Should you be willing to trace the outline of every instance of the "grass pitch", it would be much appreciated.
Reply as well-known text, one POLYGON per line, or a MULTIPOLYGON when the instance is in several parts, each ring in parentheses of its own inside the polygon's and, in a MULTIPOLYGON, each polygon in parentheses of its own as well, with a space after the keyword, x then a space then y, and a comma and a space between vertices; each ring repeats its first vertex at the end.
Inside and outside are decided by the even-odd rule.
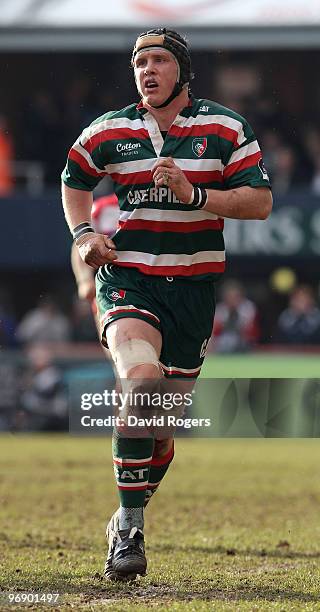
POLYGON ((219 355, 211 354, 206 357, 203 367, 201 371, 201 376, 205 378, 319 378, 320 370, 320 354, 305 354, 301 353, 293 354, 283 354, 249 353, 247 354, 219 355))
MULTIPOLYGON (((178 439, 176 445, 176 458, 159 491, 151 501, 146 513, 146 536, 149 575, 132 585, 106 585, 101 577, 105 553, 104 528, 106 520, 118 505, 110 460, 110 441, 102 438, 74 438, 67 436, 7 436, 0 437, 0 554, 0 611, 27 610, 23 605, 7 606, 5 592, 61 592, 59 610, 111 610, 116 612, 158 610, 215 610, 219 611, 240 610, 320 610, 320 484, 319 480, 320 444, 318 440, 194 440, 178 439)), ((37 605, 27 609, 53 609, 37 605)))

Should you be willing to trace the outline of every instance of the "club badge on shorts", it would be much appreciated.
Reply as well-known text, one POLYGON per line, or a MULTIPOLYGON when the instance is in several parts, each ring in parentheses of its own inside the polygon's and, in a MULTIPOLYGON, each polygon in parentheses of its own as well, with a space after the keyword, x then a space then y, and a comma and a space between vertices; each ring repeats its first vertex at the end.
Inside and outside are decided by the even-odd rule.
POLYGON ((121 289, 117 289, 113 287, 108 287, 107 290, 107 294, 108 298, 115 302, 116 301, 120 299, 124 299, 124 298, 126 294, 126 290, 121 289))
POLYGON ((205 137, 197 137, 199 138, 194 138, 192 142, 192 150, 195 155, 197 155, 197 157, 201 157, 203 155, 207 148, 207 138, 205 137))

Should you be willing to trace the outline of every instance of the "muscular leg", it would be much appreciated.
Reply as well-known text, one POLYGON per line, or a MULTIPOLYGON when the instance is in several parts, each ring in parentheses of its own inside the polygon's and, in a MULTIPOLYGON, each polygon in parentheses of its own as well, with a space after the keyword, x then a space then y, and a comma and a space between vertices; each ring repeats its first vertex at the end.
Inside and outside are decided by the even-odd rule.
MULTIPOLYGON (((164 440, 155 444, 152 438, 127 438, 115 431, 113 438, 113 450, 117 482, 119 490, 120 502, 119 525, 121 530, 129 528, 133 525, 143 528, 143 511, 149 480, 150 467, 155 460, 155 465, 151 482, 158 484, 166 470, 162 468, 160 477, 159 468, 163 463, 160 458, 164 457, 165 461, 172 444, 171 440, 164 440), (157 453, 154 459, 154 449, 157 453)), ((108 328, 106 334, 111 354, 116 364, 120 367, 119 354, 119 348, 122 343, 137 339, 147 341, 155 350, 156 360, 160 356, 162 341, 160 332, 147 323, 136 319, 125 318, 114 322, 108 328)), ((148 388, 150 392, 150 381, 157 381, 163 376, 159 366, 155 363, 142 363, 129 368, 125 375, 131 381, 130 388, 135 389, 135 379, 140 391, 144 381, 148 381, 148 388)))
MULTIPOLYGON (((173 438, 154 441, 153 437, 139 437, 126 437, 125 430, 119 431, 115 428, 113 436, 113 453, 115 472, 120 501, 120 508, 112 517, 107 528, 109 547, 105 570, 105 577, 110 580, 127 579, 134 579, 137 574, 144 575, 147 565, 144 549, 144 538, 143 533, 144 519, 143 515, 144 507, 165 474, 173 457, 173 438)), ((158 362, 162 345, 162 337, 158 330, 141 320, 127 318, 113 322, 108 328, 106 335, 111 354, 116 366, 118 378, 125 388, 128 384, 131 391, 137 390, 143 393, 145 388, 150 393, 157 389, 163 374, 158 362)))

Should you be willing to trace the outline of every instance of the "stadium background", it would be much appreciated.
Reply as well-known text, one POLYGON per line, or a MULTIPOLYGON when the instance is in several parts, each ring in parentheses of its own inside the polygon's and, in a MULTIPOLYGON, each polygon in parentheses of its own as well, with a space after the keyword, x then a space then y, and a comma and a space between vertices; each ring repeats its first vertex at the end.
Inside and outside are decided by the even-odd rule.
MULTIPOLYGON (((89 376, 93 369, 103 378, 107 370, 87 308, 78 304, 70 263, 70 239, 60 204, 59 179, 69 147, 84 126, 106 110, 123 106, 137 98, 132 72, 129 67, 130 49, 138 31, 164 23, 177 27, 187 35, 191 45, 195 78, 191 86, 195 95, 214 99, 242 113, 252 125, 263 150, 265 162, 273 183, 274 210, 268 222, 225 222, 228 265, 225 280, 234 279, 242 283, 247 296, 257 307, 259 331, 252 346, 246 347, 246 353, 231 357, 218 355, 213 341, 204 373, 205 377, 270 376, 316 377, 320 360, 316 334, 307 343, 281 340, 277 326, 280 314, 288 306, 290 291, 302 283, 311 287, 319 307, 320 169, 320 85, 315 75, 319 73, 320 12, 316 2, 305 6, 301 1, 263 4, 252 1, 242 7, 236 2, 194 2, 190 0, 162 1, 156 9, 152 3, 122 0, 105 15, 100 2, 93 3, 89 13, 83 2, 40 3, 26 0, 22 2, 5 2, 0 20, 1 87, 0 110, 0 181, 2 232, 0 247, 0 285, 1 331, 0 372, 2 388, 1 412, 3 429, 25 427, 12 421, 12 413, 25 410, 23 397, 32 387, 37 358, 17 330, 24 316, 42 302, 53 299, 56 310, 68 319, 66 342, 50 343, 42 357, 47 365, 56 367, 67 387, 70 377, 89 376)), ((104 180, 95 195, 111 192, 113 186, 104 180)), ((218 289, 218 301, 222 299, 223 283, 218 289)))

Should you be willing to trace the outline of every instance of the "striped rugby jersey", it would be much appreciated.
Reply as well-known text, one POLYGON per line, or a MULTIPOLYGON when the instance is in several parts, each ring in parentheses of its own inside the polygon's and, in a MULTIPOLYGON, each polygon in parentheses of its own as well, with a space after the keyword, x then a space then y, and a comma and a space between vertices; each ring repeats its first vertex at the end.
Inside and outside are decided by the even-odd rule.
POLYGON ((105 175, 111 175, 120 207, 119 228, 113 237, 118 258, 113 265, 138 268, 143 274, 182 277, 187 277, 191 280, 216 279, 223 273, 225 266, 225 253, 223 235, 223 219, 212 213, 181 203, 167 186, 156 188, 152 180, 151 171, 158 158, 171 156, 191 183, 210 189, 225 190, 242 186, 269 186, 269 180, 263 165, 260 148, 249 124, 238 114, 210 100, 190 98, 189 103, 176 117, 164 141, 156 120, 142 105, 133 104, 119 111, 110 111, 97 119, 85 129, 70 150, 66 166, 62 174, 62 179, 69 187, 91 192, 105 175))

